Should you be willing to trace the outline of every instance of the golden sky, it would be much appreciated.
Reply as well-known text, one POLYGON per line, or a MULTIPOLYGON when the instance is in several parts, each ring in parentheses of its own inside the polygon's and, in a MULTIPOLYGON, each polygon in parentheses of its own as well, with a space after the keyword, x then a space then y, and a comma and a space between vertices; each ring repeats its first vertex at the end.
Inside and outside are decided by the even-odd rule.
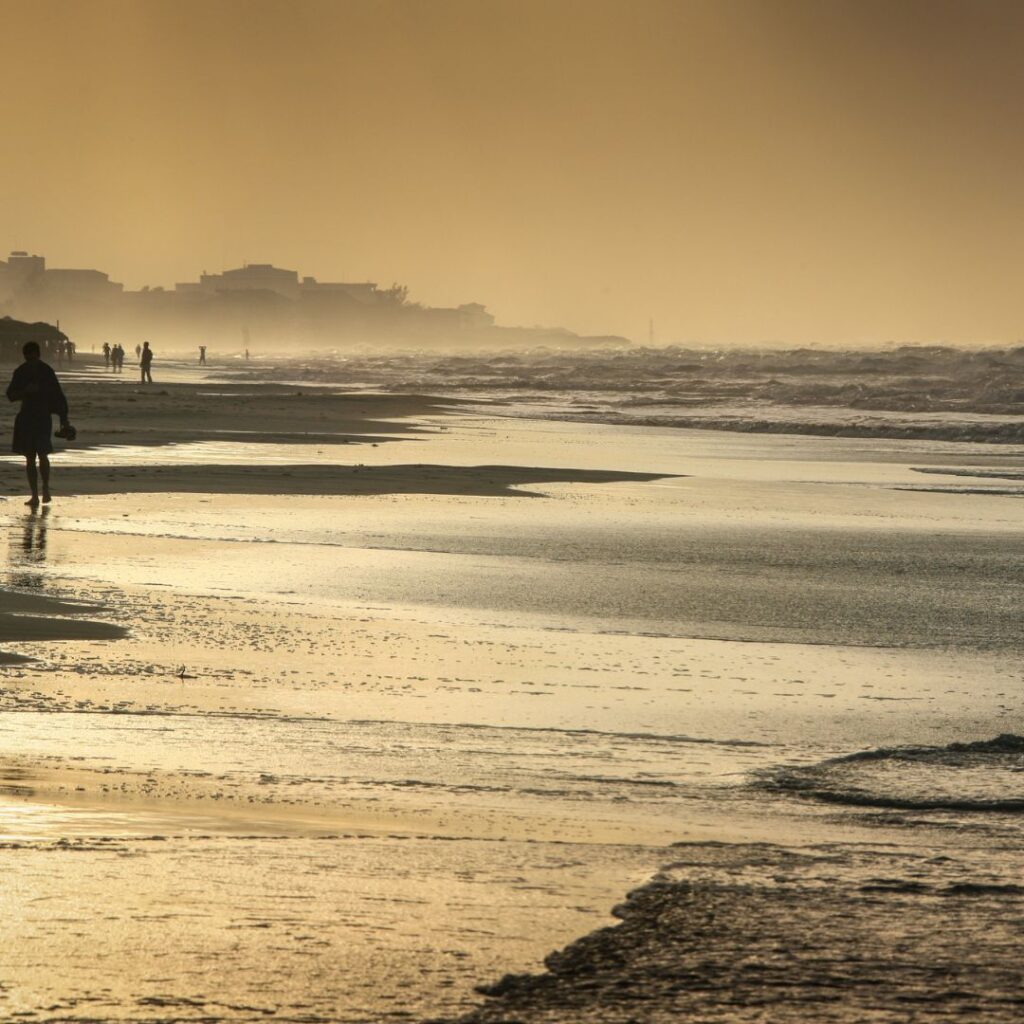
POLYGON ((506 323, 542 323, 644 339, 652 315, 659 341, 833 343, 932 341, 1017 343, 1024 325, 1024 3, 932 0, 282 0, 3 0, 3 158, 0 168, 0 249, 22 248, 45 254, 53 266, 95 266, 131 287, 185 280, 246 261, 271 262, 325 279, 400 281, 430 305, 482 300, 506 323))

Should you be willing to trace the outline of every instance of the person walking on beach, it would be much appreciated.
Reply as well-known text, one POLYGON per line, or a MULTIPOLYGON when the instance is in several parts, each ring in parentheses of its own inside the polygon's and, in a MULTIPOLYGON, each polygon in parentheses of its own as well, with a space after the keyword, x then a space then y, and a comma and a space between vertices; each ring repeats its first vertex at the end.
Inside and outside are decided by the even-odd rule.
POLYGON ((206 365, 206 345, 199 345, 199 365, 206 365))
POLYGON ((141 354, 141 348, 142 347, 137 344, 135 348, 135 354, 137 359, 139 359, 141 354))
POLYGON ((21 401, 21 407, 15 419, 12 451, 26 458, 26 472, 31 494, 28 504, 32 509, 40 505, 39 476, 42 482, 42 504, 51 502, 49 456, 52 452, 52 415, 56 414, 60 417, 61 430, 66 433, 71 430, 68 419, 68 404, 55 372, 48 364, 42 361, 40 346, 35 342, 28 342, 23 347, 24 362, 15 369, 6 393, 10 402, 21 401))
POLYGON ((149 345, 148 341, 143 343, 140 355, 141 379, 141 383, 153 383, 151 372, 151 365, 153 358, 153 352, 149 345))
POLYGON ((102 349, 106 368, 109 368, 111 364, 111 360, 112 348, 108 342, 104 342, 102 349))

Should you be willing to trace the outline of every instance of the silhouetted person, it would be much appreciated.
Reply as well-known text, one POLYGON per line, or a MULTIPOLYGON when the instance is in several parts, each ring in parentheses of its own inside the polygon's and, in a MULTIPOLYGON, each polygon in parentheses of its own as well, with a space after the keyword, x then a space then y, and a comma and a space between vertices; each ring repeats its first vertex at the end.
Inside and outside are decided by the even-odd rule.
POLYGON ((141 355, 141 348, 142 347, 137 344, 135 348, 135 350, 136 358, 139 359, 141 355))
POLYGON ((140 355, 141 378, 141 382, 145 383, 147 382, 152 383, 151 366, 153 358, 153 352, 149 345, 148 341, 143 343, 140 355))
POLYGON ((202 344, 199 348, 199 365, 206 365, 206 346, 202 344))
POLYGON ((245 350, 245 360, 249 361, 250 357, 250 351, 247 347, 245 350))
POLYGON ((105 364, 105 366, 109 368, 111 364, 111 356, 112 350, 110 345, 108 342, 104 342, 102 348, 105 364))
POLYGON ((40 504, 39 475, 42 480, 42 501, 45 505, 51 501, 49 456, 52 451, 52 414, 59 415, 62 429, 69 429, 67 401, 54 370, 42 360, 40 346, 35 342, 28 342, 23 347, 25 362, 15 369, 6 393, 9 401, 21 401, 21 407, 15 419, 12 452, 25 456, 27 477, 32 495, 27 504, 34 509, 40 504))

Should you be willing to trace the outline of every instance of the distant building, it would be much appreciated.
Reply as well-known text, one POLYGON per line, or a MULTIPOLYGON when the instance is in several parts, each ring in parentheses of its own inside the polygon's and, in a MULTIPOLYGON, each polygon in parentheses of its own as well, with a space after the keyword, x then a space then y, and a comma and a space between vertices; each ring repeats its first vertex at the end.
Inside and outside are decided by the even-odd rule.
POLYGON ((53 268, 32 279, 29 287, 42 289, 51 294, 69 298, 108 298, 123 292, 123 284, 111 282, 106 273, 90 269, 73 269, 53 268))
POLYGON ((45 272, 45 258, 37 255, 30 255, 24 251, 12 251, 5 265, 8 281, 23 283, 32 277, 45 272))
POLYGON ((302 279, 300 293, 303 298, 317 298, 323 296, 344 296, 364 305, 375 305, 380 298, 377 284, 373 282, 319 282, 313 277, 307 276, 302 279))
POLYGON ((9 300, 22 289, 27 281, 45 272, 45 259, 39 256, 31 255, 23 251, 12 251, 6 261, 0 260, 0 303, 9 300))
POLYGON ((483 305, 476 303, 469 303, 454 307, 439 307, 427 308, 422 311, 423 325, 432 331, 445 330, 452 330, 460 332, 488 329, 494 325, 494 318, 483 305))
POLYGON ((0 261, 0 299, 4 305, 37 319, 55 319, 85 305, 103 304, 118 299, 123 292, 123 285, 110 281, 108 275, 98 270, 80 269, 48 268, 44 257, 14 250, 6 261, 0 261))
POLYGON ((271 291, 290 299, 298 299, 300 287, 297 272, 275 267, 270 264, 247 264, 241 268, 227 270, 219 274, 201 274, 199 282, 199 290, 208 293, 216 293, 230 291, 271 291))
POLYGON ((211 274, 204 271, 196 281, 179 282, 171 289, 150 286, 129 292, 98 269, 48 269, 44 257, 17 250, 0 263, 0 311, 22 319, 57 321, 80 342, 148 338, 161 345, 188 347, 198 344, 238 345, 240 339, 258 338, 258 344, 312 346, 399 344, 431 345, 578 344, 589 340, 559 329, 499 328, 483 304, 472 302, 444 309, 408 302, 408 289, 398 283, 382 290, 374 281, 323 281, 266 263, 253 263, 211 274))
POLYGON ((457 307, 463 328, 476 329, 493 327, 496 318, 487 311, 484 305, 477 303, 466 303, 457 307))
POLYGON ((45 357, 51 352, 58 342, 66 341, 68 337, 56 327, 46 323, 27 323, 7 317, 0 317, 0 360, 7 362, 19 362, 22 357, 22 347, 26 342, 34 341, 40 345, 45 357))

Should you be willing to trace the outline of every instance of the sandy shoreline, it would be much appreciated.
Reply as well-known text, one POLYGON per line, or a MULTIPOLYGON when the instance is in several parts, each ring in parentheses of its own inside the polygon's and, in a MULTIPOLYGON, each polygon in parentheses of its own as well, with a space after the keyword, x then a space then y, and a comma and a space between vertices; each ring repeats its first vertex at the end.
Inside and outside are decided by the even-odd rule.
POLYGON ((975 851, 958 858, 934 858, 913 850, 832 844, 796 848, 712 844, 679 847, 676 860, 615 910, 622 923, 590 935, 547 958, 548 973, 538 977, 508 977, 483 989, 492 999, 479 1010, 459 1019, 466 1024, 510 1024, 515 1021, 673 1021, 682 1019, 748 1021, 947 1020, 1010 1021, 1024 1003, 1024 973, 1014 950, 1023 889, 1012 883, 993 880, 975 851))
POLYGON ((464 403, 459 400, 412 394, 391 395, 356 392, 342 393, 339 388, 295 387, 273 384, 241 384, 207 380, 190 367, 178 370, 174 380, 143 386, 132 377, 112 378, 94 369, 63 375, 79 437, 78 447, 125 443, 136 444, 179 443, 243 434, 252 442, 304 437, 330 444, 379 442, 418 430, 412 419, 453 409, 464 403))
MULTIPOLYGON (((1003 885, 1017 870, 1014 819, 977 829, 970 809, 940 822, 775 796, 750 784, 780 764, 813 765, 863 747, 987 738, 1021 730, 1013 695, 1017 682, 1022 559, 1015 502, 995 493, 970 494, 964 471, 990 471, 991 459, 982 447, 951 451, 503 421, 423 397, 333 395, 248 384, 223 399, 207 380, 142 397, 134 384, 68 382, 74 417, 88 445, 56 459, 54 507, 35 516, 8 504, 8 566, 2 580, 1 637, 13 661, 0 688, 0 847, 19 884, 2 932, 11 988, 0 996, 2 1012, 35 1018, 49 1005, 52 1020, 666 1020, 680 1013, 764 1013, 765 985, 772 955, 763 943, 783 942, 811 907, 827 942, 842 943, 834 915, 849 909, 865 932, 882 926, 892 905, 881 900, 872 877, 915 878, 917 850, 938 859, 921 889, 897 891, 911 931, 940 903, 945 923, 971 895, 949 892, 943 862, 976 872, 969 849, 987 844, 1001 852, 984 884, 1003 885), (105 907, 119 940, 94 962, 74 957, 75 942, 98 941, 100 880, 113 874, 126 898, 105 907), (677 841, 694 854, 631 900, 624 927, 578 940, 610 920, 610 908, 660 867, 679 858, 677 841), (539 975, 550 950, 568 947, 542 979, 500 985, 485 1004, 473 989, 511 973, 539 975), (923 466, 953 492, 900 493, 923 466), (770 934, 743 934, 748 918, 775 914, 770 934), (715 934, 699 930, 709 911, 729 915, 715 934), (57 956, 61 972, 40 973, 57 956)), ((777 1019, 855 1019, 871 1001, 815 961, 767 983, 777 1019), (833 988, 831 1016, 808 993, 833 988)), ((913 993, 935 991, 908 965, 870 1005, 879 1019, 897 1019, 913 993)), ((987 951, 994 978, 981 1020, 1009 1020, 1013 968, 987 951)), ((1000 922, 996 903, 974 903, 974 929, 1000 922)), ((944 958, 978 938, 966 927, 950 932, 944 958)), ((891 773, 857 780, 857 786, 891 784, 891 773)))

